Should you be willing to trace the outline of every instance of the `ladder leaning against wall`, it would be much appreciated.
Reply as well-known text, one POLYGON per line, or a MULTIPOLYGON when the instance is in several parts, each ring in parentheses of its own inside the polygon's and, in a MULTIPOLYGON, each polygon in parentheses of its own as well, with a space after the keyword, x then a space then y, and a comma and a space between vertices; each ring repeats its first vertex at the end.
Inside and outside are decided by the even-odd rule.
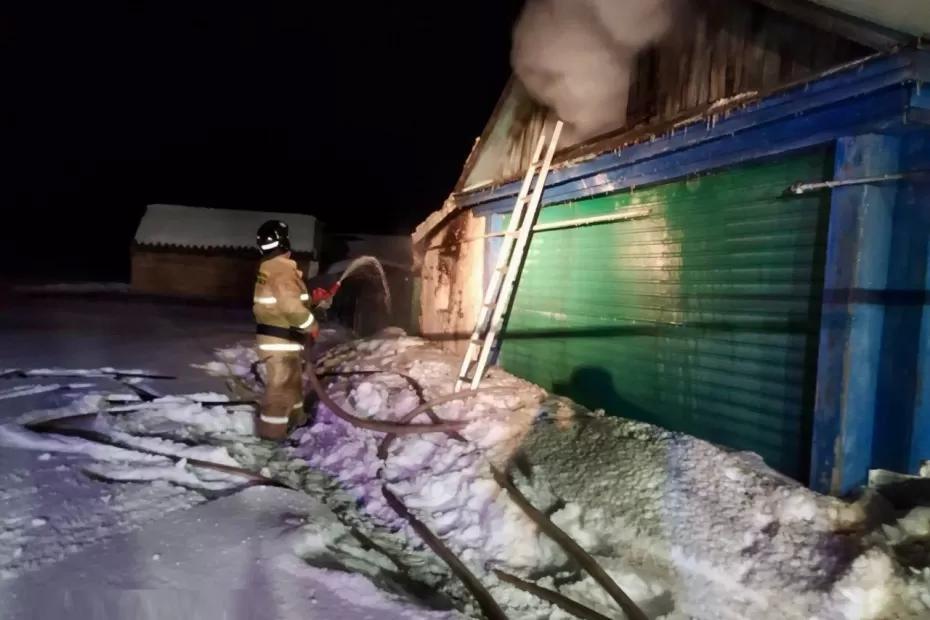
POLYGON ((563 126, 562 121, 557 121, 551 135, 547 141, 546 132, 542 132, 534 150, 532 161, 527 170, 510 219, 478 316, 455 386, 456 393, 468 385, 474 390, 478 387, 484 375, 492 350, 503 327, 504 316, 509 306, 522 263, 526 253, 548 174, 563 126))

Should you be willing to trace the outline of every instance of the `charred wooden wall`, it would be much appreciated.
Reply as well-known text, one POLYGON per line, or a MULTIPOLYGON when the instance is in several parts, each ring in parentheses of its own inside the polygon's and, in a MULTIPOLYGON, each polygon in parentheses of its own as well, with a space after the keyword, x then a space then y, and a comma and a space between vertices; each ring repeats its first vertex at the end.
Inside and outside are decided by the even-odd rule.
POLYGON ((420 267, 420 331, 423 338, 438 340, 443 348, 463 354, 469 336, 474 327, 483 292, 485 219, 474 215, 468 210, 452 218, 441 226, 431 238, 424 243, 417 261, 420 267))
POLYGON ((756 3, 714 0, 702 3, 699 10, 693 8, 663 42, 640 55, 631 89, 627 126, 666 120, 705 104, 749 92, 761 92, 809 77, 830 68, 869 55, 869 49, 756 3))
MULTIPOLYGON (((676 120, 704 112, 709 104, 737 96, 769 91, 813 76, 825 70, 868 56, 873 50, 791 16, 750 0, 704 0, 696 3, 676 20, 676 27, 661 42, 638 56, 631 83, 626 124, 607 134, 612 137, 645 132, 676 120)), ((533 149, 542 131, 554 124, 555 114, 534 101, 517 79, 513 78, 503 94, 474 154, 470 157, 456 190, 460 192, 522 176, 530 162, 533 149)), ((555 161, 561 161, 594 152, 607 135, 561 150, 555 161)))

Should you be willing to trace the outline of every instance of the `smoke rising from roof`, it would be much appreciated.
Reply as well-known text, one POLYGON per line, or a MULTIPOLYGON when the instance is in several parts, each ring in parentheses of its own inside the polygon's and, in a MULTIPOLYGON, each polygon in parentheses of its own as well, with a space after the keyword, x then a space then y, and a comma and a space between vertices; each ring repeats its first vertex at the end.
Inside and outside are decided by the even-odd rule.
POLYGON ((562 145, 576 143, 621 126, 625 122, 632 73, 637 52, 664 35, 671 26, 678 0, 528 0, 514 29, 511 62, 516 75, 535 99, 553 109, 566 124, 562 145))

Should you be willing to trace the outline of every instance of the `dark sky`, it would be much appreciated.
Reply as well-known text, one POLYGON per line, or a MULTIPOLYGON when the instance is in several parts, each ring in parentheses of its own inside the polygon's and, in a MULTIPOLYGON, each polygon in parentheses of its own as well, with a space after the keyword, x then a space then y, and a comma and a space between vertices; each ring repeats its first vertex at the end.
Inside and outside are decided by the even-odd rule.
POLYGON ((156 2, 8 2, 0 10, 0 108, 2 115, 0 190, 4 270, 67 277, 118 277, 126 272, 129 242, 145 204, 156 202, 313 213, 337 231, 406 233, 440 204, 453 185, 474 138, 480 133, 507 78, 510 29, 519 9, 519 0, 372 2, 156 2))

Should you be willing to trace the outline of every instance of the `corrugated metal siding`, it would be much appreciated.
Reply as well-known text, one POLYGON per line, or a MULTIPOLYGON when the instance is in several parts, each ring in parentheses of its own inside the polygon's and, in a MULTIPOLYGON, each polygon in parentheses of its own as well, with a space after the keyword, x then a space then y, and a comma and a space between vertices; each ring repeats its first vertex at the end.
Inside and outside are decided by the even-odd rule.
POLYGON ((828 153, 818 152, 775 163, 756 164, 644 190, 549 207, 540 212, 540 224, 600 215, 632 207, 650 209, 645 219, 536 233, 532 241, 506 330, 501 360, 506 369, 610 414, 644 420, 739 449, 758 451, 772 467, 794 476, 804 476, 808 454, 809 417, 812 406, 829 199, 823 195, 786 198, 784 190, 799 179, 826 179, 830 167, 828 153))

